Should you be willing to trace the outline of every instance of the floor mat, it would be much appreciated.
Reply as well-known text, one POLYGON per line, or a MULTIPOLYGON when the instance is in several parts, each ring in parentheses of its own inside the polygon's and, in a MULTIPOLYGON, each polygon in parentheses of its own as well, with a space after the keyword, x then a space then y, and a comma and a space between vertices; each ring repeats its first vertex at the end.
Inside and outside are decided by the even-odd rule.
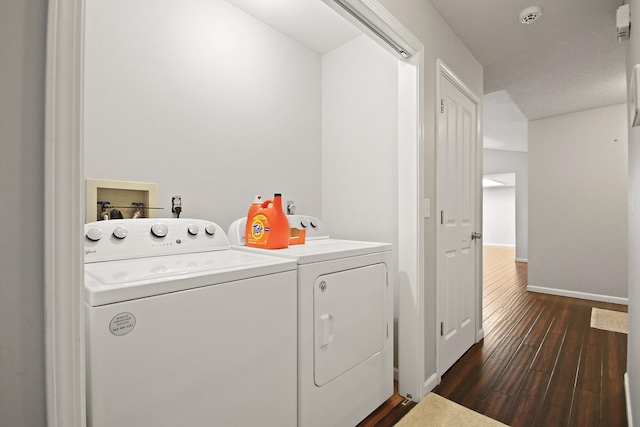
POLYGON ((434 393, 430 393, 394 426, 396 427, 453 427, 466 426, 473 427, 504 427, 504 424, 469 409, 434 393))
POLYGON ((598 329, 628 334, 628 313, 596 308, 594 306, 591 313, 591 327, 598 329))

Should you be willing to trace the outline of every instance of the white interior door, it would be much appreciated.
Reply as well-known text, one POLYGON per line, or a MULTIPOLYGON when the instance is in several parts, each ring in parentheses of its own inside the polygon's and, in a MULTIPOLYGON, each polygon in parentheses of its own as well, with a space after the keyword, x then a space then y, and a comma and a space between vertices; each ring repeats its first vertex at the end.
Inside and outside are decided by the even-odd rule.
POLYGON ((437 146, 437 204, 439 212, 437 269, 438 317, 440 337, 438 355, 438 375, 444 374, 475 342, 476 319, 475 244, 472 234, 475 230, 475 200, 476 128, 476 103, 466 95, 443 73, 440 80, 440 90, 441 102, 439 120, 439 132, 437 146))

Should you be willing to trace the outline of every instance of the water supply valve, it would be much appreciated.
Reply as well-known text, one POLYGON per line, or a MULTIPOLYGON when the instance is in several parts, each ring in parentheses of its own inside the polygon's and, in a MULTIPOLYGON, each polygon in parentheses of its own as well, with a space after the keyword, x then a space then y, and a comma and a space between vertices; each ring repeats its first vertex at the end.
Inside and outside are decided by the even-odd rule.
POLYGON ((286 202, 286 214, 289 215, 295 215, 296 207, 295 202, 290 200, 286 202))
POLYGON ((182 210, 181 197, 182 196, 173 196, 172 199, 172 212, 175 213, 177 218, 179 218, 182 210))

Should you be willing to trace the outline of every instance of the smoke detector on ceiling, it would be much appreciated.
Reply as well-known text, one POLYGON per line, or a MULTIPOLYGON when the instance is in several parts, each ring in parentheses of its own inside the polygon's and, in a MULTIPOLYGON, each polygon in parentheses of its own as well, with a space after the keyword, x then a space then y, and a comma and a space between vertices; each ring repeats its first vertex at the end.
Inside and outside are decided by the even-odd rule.
POLYGON ((542 12, 541 8, 537 6, 533 6, 527 8, 520 12, 519 19, 521 23, 525 24, 529 24, 536 20, 541 16, 542 12))

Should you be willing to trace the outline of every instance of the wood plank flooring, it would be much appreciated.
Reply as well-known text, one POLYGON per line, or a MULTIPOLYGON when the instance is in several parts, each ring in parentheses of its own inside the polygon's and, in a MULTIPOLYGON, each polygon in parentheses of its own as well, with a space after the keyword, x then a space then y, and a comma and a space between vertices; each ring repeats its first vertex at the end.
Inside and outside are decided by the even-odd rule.
MULTIPOLYGON (((470 349, 443 377, 435 392, 462 405, 512 426, 599 426, 614 427, 627 426, 623 377, 626 367, 627 335, 590 328, 591 307, 595 307, 626 312, 627 306, 527 292, 527 264, 514 262, 514 248, 484 247, 484 284, 483 313, 485 338, 470 349)), ((392 426, 411 408, 399 405, 403 398, 396 394, 358 427, 381 427, 392 426)))
POLYGON ((416 405, 416 403, 405 399, 405 398, 397 394, 397 382, 394 383, 394 395, 379 407, 373 413, 360 423, 359 423, 357 427, 389 427, 394 425, 416 405))

